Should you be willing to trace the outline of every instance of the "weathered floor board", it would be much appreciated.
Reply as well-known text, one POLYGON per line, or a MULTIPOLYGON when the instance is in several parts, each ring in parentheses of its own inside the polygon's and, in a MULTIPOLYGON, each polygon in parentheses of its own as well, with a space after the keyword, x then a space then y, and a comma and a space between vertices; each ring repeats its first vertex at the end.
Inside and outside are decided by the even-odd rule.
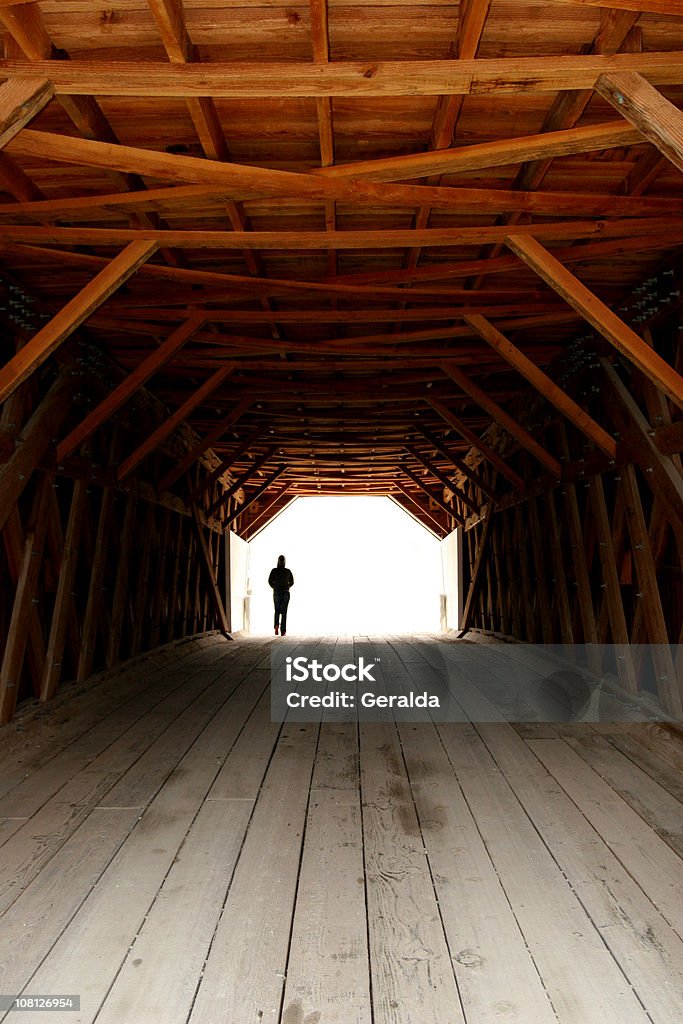
MULTIPOLYGON (((683 751, 681 733, 649 724, 508 723, 471 687, 461 697, 472 722, 272 723, 269 697, 270 641, 254 637, 228 643, 214 639, 181 654, 150 657, 110 679, 64 694, 52 707, 20 717, 0 734, 0 993, 80 994, 81 1010, 73 1013, 23 1012, 22 1024, 72 1021, 83 1024, 496 1024, 672 1024, 683 1005, 683 781, 676 765, 683 751)), ((381 678, 419 689, 435 674, 431 649, 406 637, 327 638, 318 642, 327 652, 379 660, 381 678)), ((499 679, 485 681, 499 708, 505 708, 505 658, 499 679)), ((476 679, 466 643, 453 641, 459 663, 476 679)))

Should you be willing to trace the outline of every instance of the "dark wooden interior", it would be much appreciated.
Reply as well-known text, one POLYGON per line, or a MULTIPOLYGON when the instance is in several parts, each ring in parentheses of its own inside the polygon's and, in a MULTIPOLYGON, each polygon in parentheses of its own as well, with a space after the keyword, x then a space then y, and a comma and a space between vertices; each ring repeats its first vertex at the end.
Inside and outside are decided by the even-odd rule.
MULTIPOLYGON (((48 700, 61 686, 172 640, 230 626, 226 597, 228 530, 248 540, 297 495, 387 494, 441 538, 464 531, 466 595, 460 627, 542 642, 677 644, 683 622, 681 552, 683 543, 681 285, 683 236, 683 5, 680 0, 591 0, 368 3, 354 0, 240 4, 205 0, 115 0, 105 6, 61 0, 0 0, 4 58, 0 64, 0 269, 1 285, 0 552, 1 722, 25 699, 48 700)), ((659 693, 668 714, 681 717, 681 667, 665 654, 659 693)))

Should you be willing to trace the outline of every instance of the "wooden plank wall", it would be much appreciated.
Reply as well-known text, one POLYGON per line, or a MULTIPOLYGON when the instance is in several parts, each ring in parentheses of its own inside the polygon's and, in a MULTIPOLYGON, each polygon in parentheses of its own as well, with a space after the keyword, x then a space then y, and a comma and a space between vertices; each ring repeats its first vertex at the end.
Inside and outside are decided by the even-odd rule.
MULTIPOLYGON (((29 379, 2 408, 0 427, 0 725, 12 718, 18 702, 31 697, 44 701, 50 699, 65 682, 85 679, 92 673, 170 641, 214 629, 227 631, 220 596, 210 584, 211 569, 216 581, 225 579, 223 531, 195 506, 189 507, 169 493, 158 494, 143 478, 132 478, 119 485, 115 473, 122 432, 128 448, 136 435, 113 421, 102 426, 75 458, 57 466, 53 440, 68 426, 81 389, 96 386, 75 360, 29 379)), ((159 454, 159 464, 147 467, 152 480, 161 466, 168 466, 168 455, 159 454)), ((203 511, 215 492, 210 489, 199 503, 203 511)), ((207 475, 207 468, 198 463, 195 480, 207 475)))
MULTIPOLYGON (((536 432, 548 450, 556 453, 563 463, 562 481, 534 477, 531 459, 521 450, 507 458, 526 483, 525 492, 512 495, 468 521, 465 534, 465 603, 461 629, 478 629, 537 643, 572 644, 679 644, 683 609, 683 479, 680 454, 680 420, 673 420, 670 402, 638 370, 601 359, 588 338, 572 351, 573 381, 566 382, 567 389, 584 388, 580 399, 618 440, 617 459, 598 457, 575 427, 560 419, 535 425, 536 432)), ((681 717, 681 665, 673 665, 666 651, 659 651, 660 698, 666 710, 681 717)), ((675 316, 645 335, 651 344, 676 365, 681 366, 683 329, 675 316)), ((638 681, 627 658, 619 680, 626 690, 637 693, 638 681)))

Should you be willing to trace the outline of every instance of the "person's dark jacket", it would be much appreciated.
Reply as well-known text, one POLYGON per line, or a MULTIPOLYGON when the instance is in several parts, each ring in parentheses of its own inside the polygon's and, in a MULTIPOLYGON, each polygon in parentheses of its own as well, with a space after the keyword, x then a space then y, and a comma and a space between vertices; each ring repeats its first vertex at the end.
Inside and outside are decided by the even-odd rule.
POLYGON ((287 567, 274 567, 271 571, 268 580, 269 585, 276 591, 288 591, 294 585, 294 578, 292 573, 287 567))

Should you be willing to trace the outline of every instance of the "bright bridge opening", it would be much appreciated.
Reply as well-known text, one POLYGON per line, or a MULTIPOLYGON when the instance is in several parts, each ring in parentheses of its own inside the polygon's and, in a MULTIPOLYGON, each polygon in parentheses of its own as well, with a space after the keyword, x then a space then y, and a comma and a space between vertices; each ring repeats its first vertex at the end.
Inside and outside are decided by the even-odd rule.
POLYGON ((249 543, 248 582, 251 633, 273 633, 273 599, 267 578, 279 555, 284 554, 295 579, 288 612, 288 635, 306 635, 438 632, 441 627, 440 604, 443 587, 440 542, 387 497, 356 496, 300 497, 249 543))

